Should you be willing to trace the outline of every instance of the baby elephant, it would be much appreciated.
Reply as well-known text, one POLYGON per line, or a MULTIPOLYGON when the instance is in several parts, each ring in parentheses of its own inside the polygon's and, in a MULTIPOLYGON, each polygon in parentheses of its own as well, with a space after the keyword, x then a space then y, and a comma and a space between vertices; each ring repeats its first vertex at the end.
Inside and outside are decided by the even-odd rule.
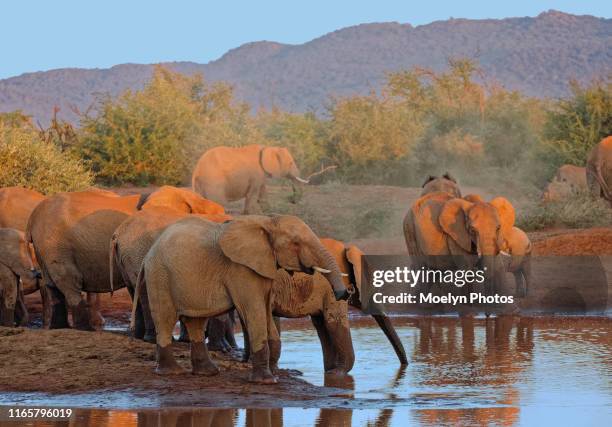
POLYGON ((16 309, 20 315, 18 324, 26 324, 28 320, 27 311, 23 299, 22 286, 31 289, 37 289, 40 275, 34 266, 28 245, 22 232, 11 228, 0 228, 0 326, 15 326, 16 309))
POLYGON ((134 302, 136 308, 140 285, 146 285, 150 308, 156 331, 157 353, 157 374, 181 373, 182 369, 175 360, 171 350, 172 332, 178 316, 184 323, 190 336, 192 373, 202 375, 216 375, 219 370, 210 359, 202 336, 209 318, 236 309, 245 326, 252 352, 252 372, 249 381, 267 384, 278 382, 270 369, 270 360, 273 365, 280 355, 280 340, 272 315, 272 283, 279 269, 313 274, 315 270, 323 274, 332 288, 336 299, 345 299, 349 296, 337 263, 308 226, 297 217, 282 215, 276 216, 245 216, 220 224, 196 217, 182 219, 166 228, 145 257, 137 283, 134 302))

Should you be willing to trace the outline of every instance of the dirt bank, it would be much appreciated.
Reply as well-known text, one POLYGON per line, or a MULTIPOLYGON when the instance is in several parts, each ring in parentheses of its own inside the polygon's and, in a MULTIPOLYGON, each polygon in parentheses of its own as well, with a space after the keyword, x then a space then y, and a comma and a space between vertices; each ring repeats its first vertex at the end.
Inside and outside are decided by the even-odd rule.
MULTIPOLYGON (((154 345, 131 339, 121 334, 106 332, 85 332, 74 330, 36 330, 20 328, 0 328, 0 367, 0 390, 19 392, 68 393, 127 391, 134 395, 149 396, 153 393, 169 405, 184 405, 195 404, 215 406, 242 406, 268 402, 293 401, 334 400, 336 405, 341 405, 346 396, 346 391, 330 387, 316 387, 298 378, 294 373, 284 370, 278 372, 279 384, 272 386, 257 385, 248 383, 249 365, 232 359, 227 355, 213 352, 213 358, 221 370, 220 375, 213 377, 199 377, 188 373, 167 377, 158 376, 154 372, 154 345)), ((188 370, 190 364, 188 345, 175 342, 175 354, 180 364, 188 370)))
POLYGON ((612 228, 594 228, 585 230, 565 230, 555 235, 542 237, 535 233, 530 237, 534 244, 533 255, 548 255, 561 256, 584 255, 612 255, 612 228))

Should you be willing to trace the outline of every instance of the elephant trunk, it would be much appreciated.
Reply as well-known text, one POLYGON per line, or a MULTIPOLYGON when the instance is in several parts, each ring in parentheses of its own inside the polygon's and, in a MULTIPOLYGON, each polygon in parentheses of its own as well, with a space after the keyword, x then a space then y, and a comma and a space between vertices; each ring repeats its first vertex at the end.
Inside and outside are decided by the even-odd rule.
POLYGON ((386 315, 380 314, 371 315, 376 321, 379 326, 386 336, 393 347, 399 360, 401 365, 407 365, 408 361, 404 347, 395 329, 392 324, 390 319, 386 315))
POLYGON ((348 299, 349 295, 347 288, 343 282, 340 270, 334 258, 317 239, 316 243, 317 247, 315 258, 317 265, 313 268, 321 273, 327 280, 331 284, 336 300, 344 300, 348 299))
POLYGON ((346 373, 350 372, 354 365, 355 360, 355 356, 349 325, 342 325, 338 324, 334 331, 330 331, 330 335, 334 346, 336 358, 335 363, 335 369, 346 373))

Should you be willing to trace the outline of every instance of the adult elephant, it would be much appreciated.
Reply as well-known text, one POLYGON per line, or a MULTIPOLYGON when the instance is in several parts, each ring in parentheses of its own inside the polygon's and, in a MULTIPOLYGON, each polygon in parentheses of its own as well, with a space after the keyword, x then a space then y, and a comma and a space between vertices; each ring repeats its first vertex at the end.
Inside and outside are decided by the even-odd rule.
POLYGON ((504 246, 504 231, 512 229, 515 216, 513 207, 507 199, 500 197, 494 199, 490 202, 477 201, 474 203, 464 199, 454 197, 445 192, 434 192, 421 197, 413 205, 404 218, 404 234, 409 251, 417 266, 441 269, 471 269, 479 265, 486 270, 485 292, 493 294, 497 285, 502 287, 505 267, 499 255, 504 246))
MULTIPOLYGON (((99 293, 110 292, 109 261, 108 249, 113 232, 125 219, 139 208, 144 209, 154 206, 166 205, 170 208, 189 213, 212 208, 219 212, 223 207, 205 200, 188 190, 165 186, 149 195, 120 196, 108 191, 96 190, 68 193, 59 193, 49 197, 40 203, 30 215, 25 239, 33 244, 38 262, 42 270, 44 286, 40 287, 43 300, 43 325, 47 328, 68 327, 66 304, 72 309, 74 327, 80 329, 93 330, 87 302, 82 299, 81 292, 99 293)), ((116 272, 113 281, 120 287, 126 286, 116 272)))
POLYGON ((38 285, 39 273, 34 267, 29 248, 21 231, 9 228, 0 228, 0 326, 14 326, 16 320, 19 325, 27 324, 28 318, 27 311, 23 299, 23 287, 36 289, 38 285))
MULTIPOLYGON (((343 276, 343 282, 351 295, 347 301, 335 299, 328 281, 320 274, 310 275, 301 273, 289 274, 283 270, 279 270, 272 286, 273 314, 280 317, 295 318, 310 316, 321 343, 325 373, 346 374, 352 369, 355 358, 349 324, 348 305, 361 309, 360 293, 361 289, 361 250, 353 245, 346 245, 342 242, 332 239, 322 238, 321 242, 337 263, 343 276)), ((406 366, 407 360, 405 350, 388 316, 378 314, 373 317, 392 345, 401 364, 406 366)))
POLYGON ((215 147, 205 152, 198 161, 192 176, 192 186, 193 190, 206 198, 226 206, 227 203, 245 198, 244 214, 253 213, 258 210, 258 202, 263 201, 265 196, 265 186, 266 178, 288 178, 304 183, 308 182, 299 177, 299 170, 288 150, 282 147, 266 147, 259 145, 250 145, 242 147, 215 147))
POLYGON ((0 228, 11 228, 25 232, 27 223, 31 213, 40 202, 45 199, 44 195, 36 191, 30 189, 19 187, 8 187, 4 188, 0 188, 0 228))
POLYGON ((602 197, 612 204, 612 136, 608 136, 599 143, 593 147, 587 160, 586 173, 587 181, 590 192, 596 197, 602 197))
POLYGON ((208 318, 236 309, 246 328, 252 353, 252 366, 251 381, 269 384, 277 381, 270 369, 280 357, 280 340, 272 316, 271 287, 279 267, 288 271, 312 273, 316 270, 323 272, 337 300, 349 297, 347 290, 342 280, 338 265, 309 227, 295 216, 246 216, 221 224, 194 217, 182 219, 166 228, 145 257, 140 277, 146 285, 157 336, 157 372, 161 374, 177 373, 182 371, 172 355, 171 346, 172 331, 178 315, 186 325, 191 342, 192 373, 206 375, 218 374, 218 369, 210 359, 203 341, 203 332, 208 318))
MULTIPOLYGON (((192 214, 165 207, 151 207, 145 210, 137 212, 121 223, 113 233, 110 242, 110 267, 111 289, 115 289, 114 276, 114 269, 118 272, 133 299, 138 274, 145 256, 151 247, 164 230, 171 224, 189 215, 197 215, 214 222, 223 222, 232 218, 224 213, 200 214, 192 214)), ((155 328, 151 316, 146 288, 141 288, 136 313, 134 337, 150 342, 155 342, 155 328)), ((210 211, 219 211, 220 206, 213 202, 207 201, 211 207, 210 211)))

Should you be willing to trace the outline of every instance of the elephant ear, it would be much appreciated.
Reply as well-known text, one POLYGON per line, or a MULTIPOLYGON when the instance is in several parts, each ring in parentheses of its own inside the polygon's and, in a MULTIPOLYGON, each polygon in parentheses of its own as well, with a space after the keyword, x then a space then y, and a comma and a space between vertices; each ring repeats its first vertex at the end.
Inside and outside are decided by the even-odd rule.
POLYGON ((265 226, 265 220, 250 219, 240 219, 234 220, 228 223, 219 241, 220 246, 223 253, 234 262, 246 266, 260 275, 269 279, 274 279, 276 274, 276 258, 270 242, 269 234, 265 226))
POLYGON ((490 204, 495 207, 497 211, 500 218, 501 224, 501 230, 504 235, 509 235, 512 231, 515 221, 515 212, 514 208, 510 202, 506 198, 502 197, 497 197, 491 200, 490 204))
POLYGON ((282 160, 278 148, 274 147, 264 147, 261 152, 261 165, 265 172, 274 177, 278 178, 282 176, 282 160))
POLYGON ((461 248, 467 252, 471 252, 472 242, 467 229, 466 218, 468 210, 473 204, 463 199, 458 198, 454 198, 445 203, 441 211, 439 218, 439 223, 444 232, 450 236, 461 248))
POLYGON ((422 185, 422 189, 423 188, 430 182, 436 179, 437 177, 432 175, 428 175, 428 176, 425 180, 422 185))
POLYGON ((348 245, 345 252, 346 258, 353 268, 353 272, 355 279, 355 285, 357 288, 358 292, 361 292, 362 278, 362 262, 361 260, 363 253, 357 246, 353 245, 348 245))

